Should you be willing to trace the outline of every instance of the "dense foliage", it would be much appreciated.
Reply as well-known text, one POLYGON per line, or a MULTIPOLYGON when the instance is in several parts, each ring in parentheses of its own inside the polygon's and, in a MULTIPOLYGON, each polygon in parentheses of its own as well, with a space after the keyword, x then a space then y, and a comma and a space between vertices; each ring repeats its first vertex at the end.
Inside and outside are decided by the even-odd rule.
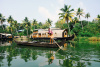
MULTIPOLYGON (((87 21, 82 21, 83 25, 83 29, 82 30, 81 22, 75 24, 74 22, 69 23, 71 30, 72 35, 74 33, 77 35, 75 36, 79 36, 84 37, 84 36, 88 37, 97 36, 98 37, 99 36, 100 38, 100 19, 99 21, 95 21, 89 22, 89 26, 87 21), (96 23, 95 24, 95 22, 96 22, 96 23)), ((68 25, 64 23, 62 24, 61 22, 57 22, 56 24, 56 28, 57 27, 64 29, 68 27, 65 27, 68 25)))

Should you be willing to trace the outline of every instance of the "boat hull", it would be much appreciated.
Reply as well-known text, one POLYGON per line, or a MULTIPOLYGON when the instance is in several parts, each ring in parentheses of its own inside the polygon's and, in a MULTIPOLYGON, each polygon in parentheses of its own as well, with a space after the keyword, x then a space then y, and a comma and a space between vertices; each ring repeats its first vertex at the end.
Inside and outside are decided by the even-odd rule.
MULTIPOLYGON (((27 46, 40 47, 44 47, 53 48, 57 48, 58 46, 56 43, 51 44, 46 42, 22 42, 14 41, 18 44, 16 45, 27 46)), ((61 46, 63 46, 64 42, 60 42, 58 43, 60 47, 61 46)))

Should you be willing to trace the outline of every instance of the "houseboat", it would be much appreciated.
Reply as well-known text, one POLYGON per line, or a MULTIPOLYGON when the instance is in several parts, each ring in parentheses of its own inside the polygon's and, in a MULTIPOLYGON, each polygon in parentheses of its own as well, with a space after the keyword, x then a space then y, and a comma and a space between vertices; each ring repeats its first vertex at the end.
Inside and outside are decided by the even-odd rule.
POLYGON ((51 28, 51 29, 53 33, 54 39, 53 37, 54 42, 52 43, 50 43, 50 37, 48 33, 48 29, 35 29, 31 35, 30 34, 30 39, 31 37, 32 41, 29 41, 27 37, 22 37, 22 36, 19 38, 15 39, 15 41, 17 44, 18 45, 30 46, 39 47, 56 47, 63 46, 63 42, 64 43, 66 42, 64 41, 71 40, 74 38, 74 35, 70 36, 68 36, 68 30, 66 29, 62 30, 59 28, 51 28), (58 43, 59 45, 60 46, 57 45, 58 43), (56 40, 56 41, 55 42, 55 40, 56 40), (57 40, 58 40, 58 41, 57 42, 57 40))
POLYGON ((0 33, 0 39, 12 39, 13 38, 11 34, 4 33, 0 33))
MULTIPOLYGON (((64 38, 67 42, 67 40, 72 40, 74 37, 74 35, 70 36, 68 36, 68 30, 66 29, 62 30, 59 28, 51 28, 51 31, 52 29, 54 39, 59 40, 63 40, 64 38)), ((31 38, 35 40, 36 39, 40 40, 41 39, 50 39, 50 37, 48 33, 48 29, 35 29, 31 35, 30 34, 30 38, 31 38)))

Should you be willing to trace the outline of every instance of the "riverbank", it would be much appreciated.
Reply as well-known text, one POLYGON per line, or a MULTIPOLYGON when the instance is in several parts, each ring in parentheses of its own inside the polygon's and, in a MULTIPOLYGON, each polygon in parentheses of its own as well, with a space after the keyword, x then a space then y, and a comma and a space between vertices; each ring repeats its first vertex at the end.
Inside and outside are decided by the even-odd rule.
POLYGON ((91 41, 94 42, 92 41, 99 42, 100 42, 100 37, 76 37, 75 36, 74 41, 85 42, 83 41, 88 42, 86 41, 91 41))

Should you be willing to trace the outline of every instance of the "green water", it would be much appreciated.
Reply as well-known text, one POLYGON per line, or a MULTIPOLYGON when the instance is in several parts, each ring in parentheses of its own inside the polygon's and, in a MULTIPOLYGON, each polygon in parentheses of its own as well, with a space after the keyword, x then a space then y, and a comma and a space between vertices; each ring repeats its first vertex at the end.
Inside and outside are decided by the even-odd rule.
POLYGON ((98 43, 84 43, 86 42, 80 43, 66 43, 64 49, 54 48, 43 48, 39 47, 25 46, 21 46, 15 45, 17 44, 12 41, 0 41, 0 67, 100 67, 100 44, 98 43))

